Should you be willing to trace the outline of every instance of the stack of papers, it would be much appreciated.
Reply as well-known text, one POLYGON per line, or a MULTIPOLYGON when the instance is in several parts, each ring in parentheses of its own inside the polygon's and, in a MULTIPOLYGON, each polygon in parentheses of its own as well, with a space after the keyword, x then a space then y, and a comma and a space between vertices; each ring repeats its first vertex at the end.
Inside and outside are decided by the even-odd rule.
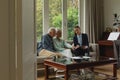
POLYGON ((92 57, 87 56, 83 56, 84 59, 88 59, 92 57))
POLYGON ((73 59, 87 59, 92 58, 88 56, 78 57, 80 56, 76 57, 70 57, 73 59))
POLYGON ((84 59, 81 57, 70 57, 73 59, 84 59))

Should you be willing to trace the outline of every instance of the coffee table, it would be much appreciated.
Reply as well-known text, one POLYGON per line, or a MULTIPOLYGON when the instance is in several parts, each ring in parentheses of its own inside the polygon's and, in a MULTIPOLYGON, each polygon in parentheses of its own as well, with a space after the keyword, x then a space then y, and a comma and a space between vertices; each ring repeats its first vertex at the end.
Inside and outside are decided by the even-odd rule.
POLYGON ((72 62, 64 61, 65 60, 61 58, 59 59, 54 60, 50 59, 46 59, 44 62, 45 68, 45 80, 48 80, 49 78, 49 67, 51 67, 64 70, 65 71, 64 76, 65 80, 68 80, 70 76, 69 73, 70 70, 81 69, 88 68, 92 68, 90 69, 94 70, 94 67, 106 65, 111 64, 113 64, 113 71, 112 80, 113 78, 116 79, 117 77, 117 60, 113 58, 100 57, 98 60, 89 60, 91 59, 87 60, 84 60, 80 62, 78 62, 70 61, 72 62))

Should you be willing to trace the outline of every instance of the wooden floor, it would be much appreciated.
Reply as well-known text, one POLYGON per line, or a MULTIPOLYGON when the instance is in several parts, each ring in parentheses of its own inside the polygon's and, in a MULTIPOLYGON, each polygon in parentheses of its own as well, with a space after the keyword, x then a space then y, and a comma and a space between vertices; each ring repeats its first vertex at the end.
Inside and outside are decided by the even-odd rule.
MULTIPOLYGON (((103 66, 97 67, 96 66, 95 71, 102 73, 109 74, 107 75, 112 75, 112 69, 113 69, 112 65, 106 65, 108 66, 103 66)), ((38 80, 44 80, 44 71, 38 71, 38 80)), ((118 69, 117 72, 117 77, 118 79, 116 80, 120 80, 120 69, 118 69)))

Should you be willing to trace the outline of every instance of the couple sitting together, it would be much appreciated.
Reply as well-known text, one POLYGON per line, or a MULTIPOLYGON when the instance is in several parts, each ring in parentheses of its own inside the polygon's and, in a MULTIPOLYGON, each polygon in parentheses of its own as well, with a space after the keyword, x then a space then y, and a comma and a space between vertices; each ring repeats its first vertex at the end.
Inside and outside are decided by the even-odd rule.
POLYGON ((84 56, 85 53, 89 53, 89 49, 88 48, 89 46, 87 34, 85 34, 81 33, 80 28, 79 26, 75 26, 74 30, 75 34, 73 38, 73 44, 71 45, 63 40, 62 38, 61 40, 62 33, 60 29, 57 29, 56 31, 56 29, 52 27, 49 29, 47 34, 43 36, 42 35, 41 41, 38 48, 38 55, 40 56, 44 56, 48 57, 52 55, 55 55, 68 57, 72 57, 72 54, 76 56, 84 56))

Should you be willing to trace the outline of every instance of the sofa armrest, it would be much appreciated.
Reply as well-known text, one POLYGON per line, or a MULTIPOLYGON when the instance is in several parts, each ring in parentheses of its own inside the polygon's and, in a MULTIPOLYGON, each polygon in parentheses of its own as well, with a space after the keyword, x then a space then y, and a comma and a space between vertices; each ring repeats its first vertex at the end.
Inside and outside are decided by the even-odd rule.
POLYGON ((92 49, 90 52, 90 56, 91 56, 97 60, 99 57, 99 45, 96 43, 89 43, 89 45, 92 49))

